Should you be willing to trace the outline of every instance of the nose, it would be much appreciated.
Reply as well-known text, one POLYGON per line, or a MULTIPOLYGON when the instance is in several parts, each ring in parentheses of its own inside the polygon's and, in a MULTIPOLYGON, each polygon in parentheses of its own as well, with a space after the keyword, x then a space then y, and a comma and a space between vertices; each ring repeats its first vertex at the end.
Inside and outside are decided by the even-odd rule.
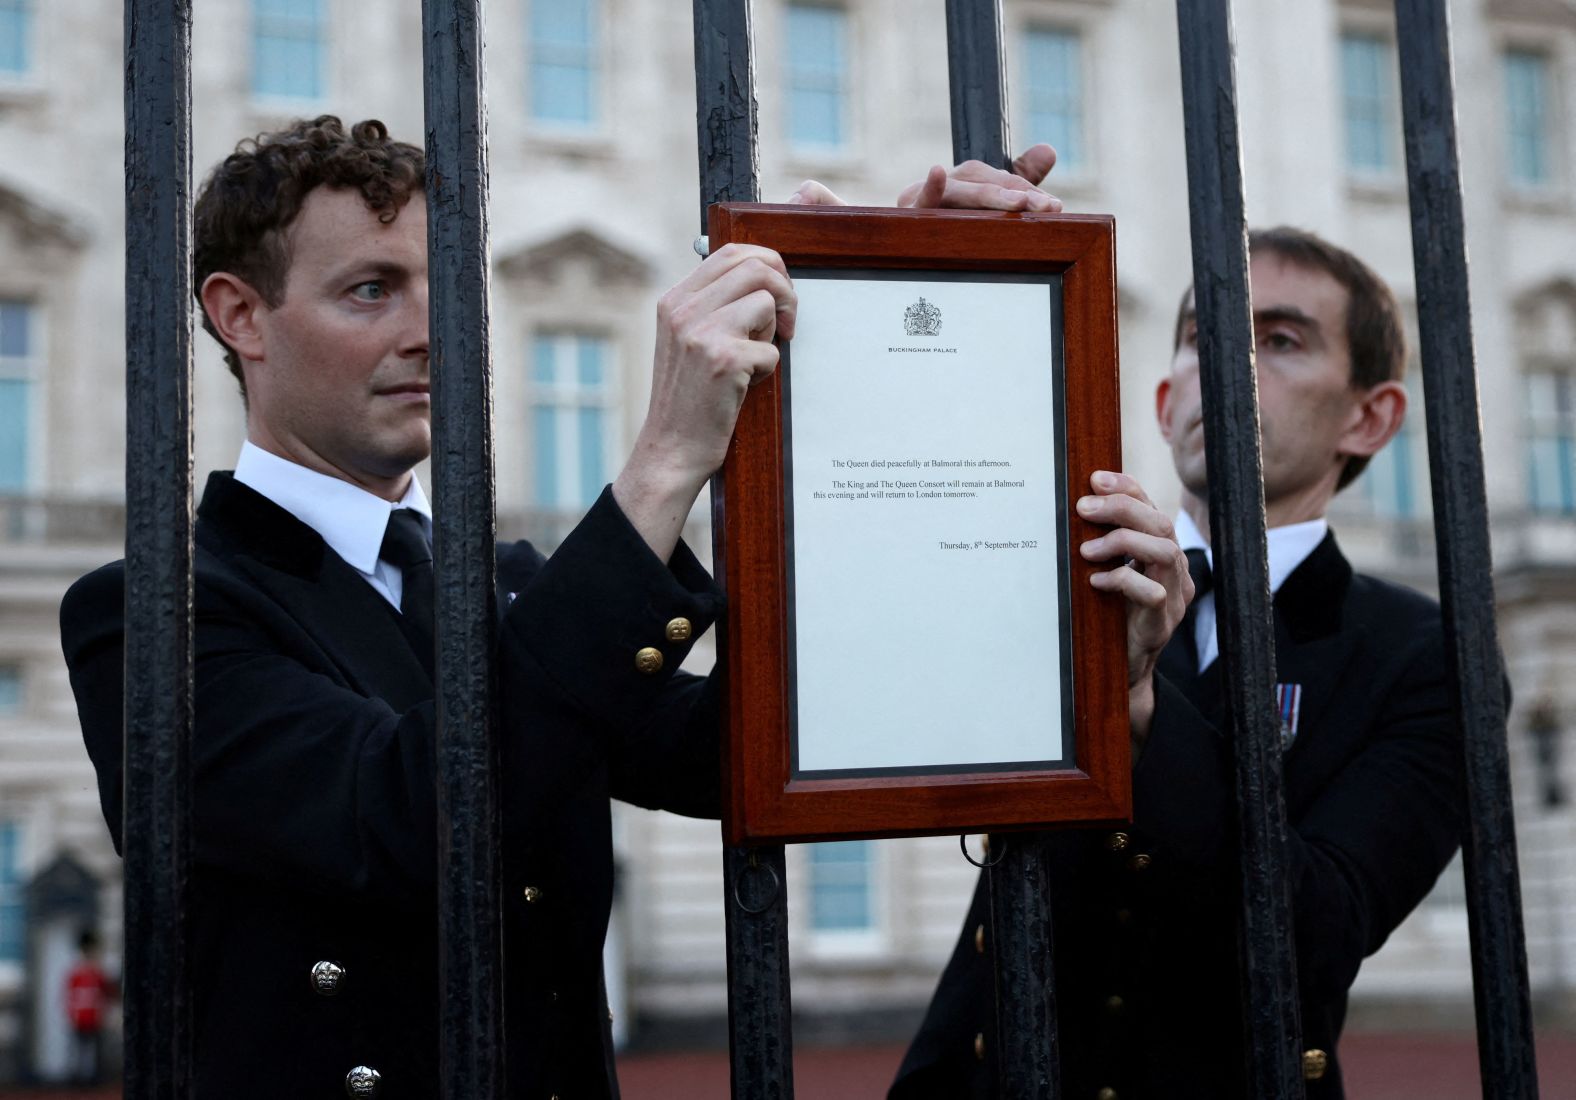
POLYGON ((408 296, 405 310, 403 331, 400 347, 401 356, 407 358, 427 358, 429 354, 429 297, 427 283, 423 280, 413 286, 413 292, 408 296))

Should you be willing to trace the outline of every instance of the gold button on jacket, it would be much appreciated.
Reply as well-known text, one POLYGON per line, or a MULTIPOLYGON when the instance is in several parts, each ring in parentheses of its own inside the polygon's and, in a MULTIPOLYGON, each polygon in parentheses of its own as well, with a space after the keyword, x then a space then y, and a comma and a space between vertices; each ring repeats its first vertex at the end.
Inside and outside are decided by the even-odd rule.
POLYGON ((1326 1052, 1319 1049, 1311 1049, 1304 1052, 1302 1059, 1303 1076, 1307 1080, 1318 1080, 1323 1077, 1328 1067, 1329 1058, 1326 1052))
POLYGON ((542 898, 542 892, 541 888, 534 886, 525 886, 522 892, 525 902, 534 904, 542 898))
POLYGON ((1110 851, 1119 853, 1126 850, 1130 844, 1130 834, 1119 831, 1110 834, 1107 839, 1106 844, 1110 851))
POLYGON ((649 675, 660 671, 664 663, 663 655, 658 649, 651 647, 644 647, 638 651, 635 658, 636 669, 641 673, 649 675))
POLYGON ((675 617, 667 623, 665 632, 667 640, 671 642, 684 642, 690 639, 693 633, 693 626, 690 620, 684 617, 675 617))
POLYGON ((1130 858, 1129 865, 1132 870, 1140 872, 1148 869, 1152 863, 1152 857, 1144 853, 1137 853, 1130 858))

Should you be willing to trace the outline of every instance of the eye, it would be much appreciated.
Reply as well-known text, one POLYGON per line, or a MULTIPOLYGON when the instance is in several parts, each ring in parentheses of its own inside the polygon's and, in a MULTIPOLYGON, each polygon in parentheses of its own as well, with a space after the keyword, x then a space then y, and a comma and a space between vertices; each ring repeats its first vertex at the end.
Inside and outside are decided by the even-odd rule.
POLYGON ((359 284, 352 288, 351 295, 358 300, 366 302, 375 302, 383 300, 387 293, 385 286, 381 281, 375 280, 359 284))
POLYGON ((1272 331, 1264 336, 1264 344, 1275 351, 1286 351, 1295 350, 1300 346, 1300 342, 1293 334, 1282 331, 1272 331))

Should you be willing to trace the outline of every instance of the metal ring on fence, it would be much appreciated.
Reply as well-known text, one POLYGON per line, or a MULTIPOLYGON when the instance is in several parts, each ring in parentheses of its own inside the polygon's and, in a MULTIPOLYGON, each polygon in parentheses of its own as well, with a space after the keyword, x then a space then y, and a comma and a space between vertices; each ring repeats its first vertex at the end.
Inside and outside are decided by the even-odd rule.
MULTIPOLYGON (((960 834, 959 840, 962 853, 965 859, 972 865, 981 869, 987 870, 999 864, 1004 856, 1006 848, 1006 839, 998 839, 997 846, 999 850, 993 858, 988 858, 982 862, 974 859, 967 848, 967 834, 960 834)), ((988 834, 986 850, 989 854, 988 834)))
POLYGON ((771 906, 781 888, 781 881, 774 867, 769 864, 760 864, 752 856, 746 866, 736 878, 733 889, 734 900, 741 910, 752 915, 764 912, 771 906), (740 895, 740 886, 752 870, 758 872, 764 870, 770 877, 771 883, 758 906, 747 905, 740 895))

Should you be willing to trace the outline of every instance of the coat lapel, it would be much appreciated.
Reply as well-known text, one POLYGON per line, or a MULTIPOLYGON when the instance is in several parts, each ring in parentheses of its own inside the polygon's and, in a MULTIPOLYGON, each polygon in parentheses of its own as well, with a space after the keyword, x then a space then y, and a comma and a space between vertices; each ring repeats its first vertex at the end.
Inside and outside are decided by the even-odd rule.
POLYGON ((1320 717, 1339 691, 1338 686, 1356 646, 1360 631, 1346 628, 1343 617, 1346 594, 1352 580, 1352 570, 1336 544, 1333 534, 1329 534, 1283 583, 1274 600, 1275 614, 1277 682, 1288 690, 1295 688, 1298 697, 1295 729, 1288 750, 1294 752, 1305 745, 1302 732, 1317 727, 1320 717))
POLYGON ((232 562, 302 627, 356 692, 385 700, 398 712, 433 698, 433 684, 409 644, 386 600, 324 543, 319 535, 295 516, 224 472, 211 474, 199 511, 199 536, 206 548, 232 562))
MULTIPOLYGON (((1343 606, 1353 571, 1330 533, 1282 584, 1273 601, 1277 686, 1288 695, 1296 695, 1295 725, 1287 741, 1290 752, 1302 745, 1301 733, 1314 727, 1335 695, 1341 677, 1355 647, 1358 632, 1343 628, 1343 606)), ((1159 671, 1182 689, 1202 712, 1224 728, 1219 659, 1201 674, 1197 670, 1193 644, 1183 633, 1192 629, 1191 619, 1186 619, 1158 659, 1159 671)))

